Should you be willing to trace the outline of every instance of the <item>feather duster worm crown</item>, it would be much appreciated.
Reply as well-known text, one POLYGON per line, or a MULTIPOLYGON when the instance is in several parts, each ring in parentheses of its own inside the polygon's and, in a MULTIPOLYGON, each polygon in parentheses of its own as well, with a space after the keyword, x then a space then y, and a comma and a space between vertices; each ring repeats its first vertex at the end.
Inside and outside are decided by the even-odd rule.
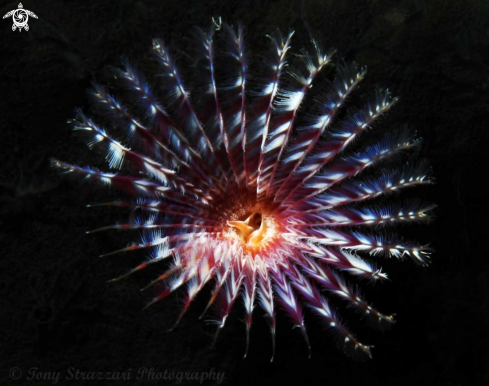
POLYGON ((153 51, 159 66, 159 80, 152 85, 126 61, 115 76, 127 90, 131 103, 124 105, 100 85, 94 84, 91 94, 95 107, 105 115, 107 130, 79 111, 73 129, 84 134, 90 148, 103 148, 111 173, 52 160, 55 166, 82 179, 116 186, 133 198, 101 205, 126 206, 136 212, 136 221, 97 229, 138 229, 143 235, 141 242, 111 253, 147 248, 150 252, 147 260, 122 277, 162 260, 168 260, 169 269, 149 285, 164 284, 150 304, 161 300, 177 289, 186 288, 186 298, 177 324, 205 283, 213 282, 211 296, 204 313, 211 312, 217 333, 223 328, 235 301, 244 302, 247 352, 254 307, 259 306, 268 317, 274 353, 277 305, 299 329, 310 348, 304 320, 305 309, 320 318, 334 334, 339 348, 351 356, 371 356, 371 346, 361 343, 334 310, 343 303, 367 320, 382 328, 394 323, 393 317, 382 313, 372 306, 351 283, 359 280, 382 281, 388 277, 376 266, 381 257, 409 258, 421 265, 427 265, 429 251, 427 247, 394 235, 392 229, 394 224, 426 221, 433 206, 413 201, 379 205, 379 199, 409 187, 431 183, 427 163, 414 161, 420 140, 409 130, 383 131, 372 124, 396 102, 387 90, 378 90, 355 105, 346 102, 367 73, 355 64, 331 63, 333 52, 324 52, 314 40, 310 50, 292 54, 290 47, 293 34, 268 36, 272 46, 266 58, 259 61, 257 72, 251 78, 243 29, 225 25, 205 31, 198 30, 195 84, 191 89, 184 84, 174 60, 160 39, 153 40, 153 51))

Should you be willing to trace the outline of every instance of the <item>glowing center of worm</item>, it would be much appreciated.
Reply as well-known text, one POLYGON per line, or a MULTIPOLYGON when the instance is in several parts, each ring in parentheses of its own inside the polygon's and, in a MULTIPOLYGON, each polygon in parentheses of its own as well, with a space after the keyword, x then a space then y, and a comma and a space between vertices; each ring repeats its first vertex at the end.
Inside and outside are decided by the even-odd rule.
POLYGON ((243 221, 228 221, 227 224, 235 229, 245 244, 255 248, 259 247, 267 231, 267 225, 265 220, 260 212, 253 212, 247 219, 243 221))

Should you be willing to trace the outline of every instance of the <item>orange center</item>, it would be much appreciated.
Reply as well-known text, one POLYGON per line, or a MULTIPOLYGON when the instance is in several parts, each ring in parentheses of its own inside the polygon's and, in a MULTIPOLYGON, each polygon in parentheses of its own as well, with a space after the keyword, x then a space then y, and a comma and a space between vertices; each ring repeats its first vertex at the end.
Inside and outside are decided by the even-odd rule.
POLYGON ((242 239, 245 244, 254 248, 258 248, 266 233, 267 229, 266 221, 262 218, 262 214, 258 212, 253 212, 247 219, 243 221, 228 221, 227 224, 232 227, 235 228, 238 234, 242 239))

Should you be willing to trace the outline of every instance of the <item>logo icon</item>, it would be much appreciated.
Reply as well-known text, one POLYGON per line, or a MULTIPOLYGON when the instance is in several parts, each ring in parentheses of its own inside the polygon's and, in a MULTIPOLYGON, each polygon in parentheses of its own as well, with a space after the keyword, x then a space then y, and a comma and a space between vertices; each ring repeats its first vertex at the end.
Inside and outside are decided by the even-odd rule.
POLYGON ((9 12, 3 16, 3 19, 12 16, 13 21, 12 30, 15 31, 18 27, 20 33, 23 27, 27 31, 30 29, 27 23, 29 16, 37 19, 39 17, 32 12, 28 10, 24 9, 22 3, 19 3, 18 8, 9 12))

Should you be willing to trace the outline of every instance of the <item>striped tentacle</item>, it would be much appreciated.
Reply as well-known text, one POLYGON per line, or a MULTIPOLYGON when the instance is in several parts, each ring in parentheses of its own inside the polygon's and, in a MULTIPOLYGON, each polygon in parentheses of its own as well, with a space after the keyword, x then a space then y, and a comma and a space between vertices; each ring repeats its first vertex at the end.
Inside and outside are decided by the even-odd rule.
POLYGON ((373 199, 383 195, 392 194, 406 188, 433 183, 433 179, 430 176, 431 172, 430 168, 426 162, 421 161, 413 164, 408 164, 399 170, 378 170, 377 174, 367 179, 357 179, 343 183, 340 186, 329 189, 320 195, 293 207, 288 208, 283 214, 302 213, 315 213, 352 203, 373 199))
POLYGON ((215 153, 214 147, 202 125, 193 106, 192 106, 188 92, 185 88, 172 58, 160 39, 153 39, 153 50, 159 63, 163 70, 160 74, 165 83, 166 96, 176 117, 181 123, 185 129, 187 134, 191 138, 198 138, 197 150, 201 152, 209 166, 209 169, 222 176, 227 179, 222 163, 215 153))
POLYGON ((172 243, 176 245, 180 243, 187 242, 192 242, 194 238, 199 237, 216 237, 220 235, 220 232, 203 232, 205 231, 197 232, 180 234, 162 237, 158 230, 154 230, 151 232, 143 235, 139 244, 133 244, 127 247, 123 248, 101 255, 101 257, 109 256, 117 254, 124 252, 133 251, 141 249, 145 249, 159 246, 159 245, 172 243))
POLYGON ((217 311, 218 315, 216 335, 215 334, 214 344, 220 331, 225 325, 227 319, 236 300, 237 300, 244 277, 244 272, 243 272, 245 261, 241 254, 236 260, 235 263, 232 267, 223 287, 217 299, 218 305, 217 311))
POLYGON ((305 214, 299 218, 294 218, 294 227, 315 227, 322 226, 333 227, 356 226, 366 225, 370 226, 375 225, 394 225, 400 222, 425 222, 430 220, 429 212, 436 207, 431 204, 424 204, 414 201, 410 201, 400 204, 398 203, 392 206, 354 208, 348 207, 344 207, 313 213, 309 213, 305 214))
POLYGON ((176 327, 188 309, 191 303, 207 282, 212 278, 219 267, 222 260, 222 256, 218 250, 208 249, 204 247, 196 252, 201 254, 195 275, 188 281, 187 288, 187 295, 181 312, 172 329, 176 327))
POLYGON ((218 268, 215 275, 216 284, 215 285, 208 303, 201 315, 200 318, 203 317, 219 295, 230 273, 232 272, 237 261, 242 255, 242 250, 234 244, 229 245, 221 244, 216 247, 218 253, 222 255, 221 263, 218 268))
POLYGON ((288 89, 279 87, 276 99, 274 105, 276 113, 272 116, 270 124, 270 135, 266 142, 264 152, 265 152, 259 173, 260 177, 258 183, 258 201, 262 200, 271 193, 270 188, 272 185, 283 151, 291 133, 297 112, 304 98, 306 90, 311 87, 313 80, 319 73, 324 66, 330 62, 332 54, 323 54, 317 43, 313 40, 313 44, 315 49, 314 58, 306 52, 301 57, 307 70, 307 77, 303 76, 297 69, 288 71, 289 77, 299 85, 295 87, 289 85, 288 89))
POLYGON ((250 337, 250 332, 252 320, 252 315, 254 307, 257 287, 256 283, 257 279, 257 267, 252 256, 248 255, 245 257, 246 261, 244 267, 244 272, 243 291, 242 295, 246 314, 245 325, 246 323, 246 347, 245 351, 244 358, 246 358, 248 353, 250 337))
POLYGON ((321 256, 315 256, 320 260, 325 262, 330 266, 340 269, 353 275, 371 280, 371 281, 384 280, 388 278, 387 274, 382 272, 381 268, 376 268, 375 265, 345 250, 330 249, 315 245, 316 248, 322 251, 321 256))
MULTIPOLYGON (((152 252, 149 260, 145 262, 140 264, 134 268, 123 274, 115 278, 108 281, 109 282, 113 282, 121 280, 131 275, 136 272, 141 270, 149 266, 149 265, 157 263, 170 257, 174 256, 174 249, 169 249, 167 245, 162 244, 155 249, 155 252, 152 252)), ((168 276, 171 274, 167 270, 168 276)))
MULTIPOLYGON (((142 292, 148 289, 153 287, 157 284, 161 282, 171 282, 172 278, 181 273, 184 267, 182 262, 177 255, 174 255, 174 263, 170 264, 164 274, 159 276, 153 280, 140 290, 142 292)), ((149 308, 149 305, 145 306, 149 308)))
POLYGON ((348 117, 342 120, 337 127, 331 129, 325 139, 319 140, 314 150, 314 153, 306 157, 303 163, 297 170, 289 184, 292 188, 287 196, 282 200, 285 202, 307 183, 324 165, 331 161, 351 143, 357 138, 359 134, 371 126, 374 121, 391 108, 393 104, 397 101, 397 98, 392 98, 389 90, 380 90, 375 95, 372 101, 367 102, 365 107, 348 113, 348 117))
POLYGON ((203 123, 207 134, 212 145, 217 154, 223 147, 223 140, 226 138, 222 116, 221 104, 218 97, 218 93, 216 81, 216 68, 215 61, 216 57, 215 42, 215 29, 203 30, 197 27, 196 33, 198 43, 197 46, 197 61, 195 81, 193 89, 196 108, 203 123))
POLYGON ((222 214, 220 217, 218 213, 209 212, 207 209, 200 209, 156 200, 151 200, 139 199, 135 202, 127 201, 117 201, 87 205, 88 207, 107 206, 122 207, 134 209, 141 209, 150 212, 157 212, 175 216, 178 217, 186 217, 204 222, 204 223, 218 227, 222 227, 222 214))
POLYGON ((246 129, 247 123, 245 98, 246 98, 247 79, 248 75, 247 70, 247 62, 244 39, 243 27, 240 24, 236 33, 233 27, 224 24, 225 39, 227 44, 225 62, 226 70, 225 72, 226 76, 219 88, 220 93, 220 97, 223 102, 223 111, 226 134, 228 142, 227 152, 237 185, 241 189, 246 188, 246 178, 248 169, 246 157, 246 129))
POLYGON ((299 327, 308 348, 310 356, 311 349, 307 333, 304 322, 304 317, 302 305, 298 300, 296 295, 293 291, 290 282, 286 279, 289 274, 288 266, 283 262, 286 258, 280 258, 271 256, 274 262, 270 264, 270 273, 273 281, 275 292, 283 308, 294 324, 293 328, 299 327))
POLYGON ((410 257, 417 263, 421 265, 427 265, 430 252, 430 248, 411 241, 404 241, 393 236, 388 237, 379 235, 362 233, 357 231, 348 233, 338 231, 330 229, 319 229, 303 228, 303 233, 308 235, 300 237, 310 242, 317 243, 329 246, 334 246, 349 250, 367 252, 374 256, 380 254, 389 257, 393 256, 399 259, 403 259, 406 256, 410 257))
POLYGON ((316 296, 310 297, 308 305, 315 313, 327 322, 327 327, 331 329, 337 340, 337 347, 347 355, 353 358, 362 358, 366 357, 371 358, 371 349, 373 346, 366 345, 360 342, 348 329, 342 322, 336 314, 332 311, 328 301, 322 296, 316 292, 316 296))
POLYGON ((248 158, 247 163, 249 166, 248 185, 254 189, 257 193, 258 181, 264 160, 265 148, 265 144, 268 137, 269 126, 273 108, 273 103, 278 90, 280 80, 286 64, 286 55, 290 47, 290 42, 294 32, 290 32, 285 40, 278 30, 275 36, 267 35, 273 43, 271 51, 267 58, 263 58, 264 66, 263 73, 258 81, 260 89, 256 94, 252 109, 254 117, 249 127, 247 141, 247 154, 248 158))
POLYGON ((175 223, 169 224, 165 222, 163 223, 157 223, 149 221, 144 222, 128 223, 111 225, 102 227, 86 232, 87 234, 94 233, 107 230, 133 230, 137 229, 142 230, 154 229, 169 228, 183 229, 190 228, 197 228, 216 229, 219 227, 216 225, 207 225, 196 223, 175 223))
POLYGON ((223 114, 220 99, 218 95, 218 88, 216 80, 216 71, 215 27, 208 30, 196 29, 197 40, 199 43, 197 46, 197 61, 194 91, 194 102, 199 112, 199 117, 204 124, 210 140, 214 148, 216 156, 220 159, 226 174, 228 180, 233 180, 234 175, 228 155, 229 149, 229 140, 224 125, 223 114))
POLYGON ((282 203, 283 207, 296 205, 318 195, 326 190, 350 177, 354 176, 368 168, 378 163, 404 151, 417 148, 420 144, 420 140, 415 138, 415 134, 407 130, 401 130, 393 133, 389 132, 384 134, 383 138, 372 145, 365 148, 361 151, 340 160, 327 168, 322 172, 317 174, 312 177, 299 189, 294 193, 290 194, 286 200, 282 203))
POLYGON ((255 256, 255 260, 257 268, 258 278, 258 293, 259 303, 261 307, 266 313, 269 319, 272 342, 272 352, 271 361, 272 363, 275 355, 276 319, 274 297, 271 280, 269 275, 269 271, 264 259, 259 256, 255 256))
POLYGON ((363 79, 366 73, 366 68, 359 68, 355 62, 349 65, 342 63, 338 65, 338 74, 330 88, 333 90, 325 96, 318 95, 312 103, 312 111, 318 112, 310 117, 308 125, 297 127, 297 137, 285 152, 281 165, 280 165, 271 188, 274 196, 274 201, 279 202, 285 198, 288 192, 298 182, 293 177, 296 171, 307 155, 309 155, 316 146, 317 142, 326 129, 331 123, 335 115, 342 106, 350 94, 363 79), (287 183, 292 180, 291 184, 287 183))
POLYGON ((169 216, 168 214, 161 216, 157 211, 150 211, 149 213, 142 215, 136 215, 134 220, 128 223, 120 223, 102 227, 86 232, 88 234, 109 230, 141 230, 145 231, 163 229, 173 229, 177 231, 182 230, 204 230, 212 232, 218 231, 221 227, 221 226, 213 221, 207 222, 206 219, 193 218, 185 215, 178 211, 176 216, 169 216))

